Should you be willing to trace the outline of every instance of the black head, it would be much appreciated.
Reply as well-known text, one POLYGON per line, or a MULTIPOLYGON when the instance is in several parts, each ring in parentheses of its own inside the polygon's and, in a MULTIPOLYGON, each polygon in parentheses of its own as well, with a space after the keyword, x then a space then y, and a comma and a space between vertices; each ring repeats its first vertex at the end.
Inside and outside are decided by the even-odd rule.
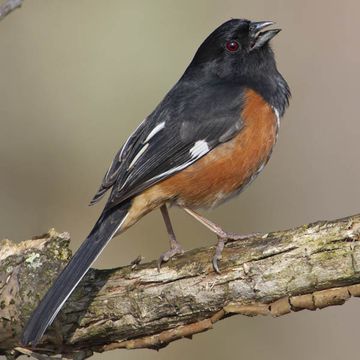
POLYGON ((253 22, 243 19, 233 19, 226 22, 213 31, 200 46, 193 59, 191 66, 197 66, 207 67, 220 77, 224 77, 234 75, 234 69, 241 71, 242 67, 248 63, 253 62, 255 67, 265 61, 273 61, 273 55, 268 43, 274 36, 280 32, 280 29, 261 31, 274 23, 270 21, 253 22))
POLYGON ((184 75, 188 75, 192 78, 197 78, 197 81, 227 81, 244 86, 248 86, 253 88, 259 92, 271 103, 283 102, 284 106, 279 106, 282 110, 286 107, 288 99, 290 93, 287 84, 277 70, 273 52, 268 42, 282 30, 278 29, 263 30, 274 23, 270 21, 262 21, 254 22, 244 19, 232 19, 222 24, 210 34, 200 46, 184 75), (276 100, 272 101, 275 95, 276 100), (278 92, 283 90, 283 94, 278 92))

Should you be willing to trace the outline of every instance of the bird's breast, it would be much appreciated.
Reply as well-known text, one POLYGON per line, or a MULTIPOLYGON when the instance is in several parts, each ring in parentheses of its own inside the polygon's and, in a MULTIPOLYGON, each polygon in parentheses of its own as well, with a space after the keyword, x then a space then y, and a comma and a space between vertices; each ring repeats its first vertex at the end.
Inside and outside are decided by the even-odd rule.
POLYGON ((244 106, 241 115, 244 122, 244 126, 237 136, 215 148, 196 162, 180 172, 156 185, 159 191, 169 195, 177 205, 193 208, 204 208, 213 207, 237 194, 259 174, 269 159, 277 137, 278 127, 278 114, 262 97, 252 90, 246 90, 244 106))

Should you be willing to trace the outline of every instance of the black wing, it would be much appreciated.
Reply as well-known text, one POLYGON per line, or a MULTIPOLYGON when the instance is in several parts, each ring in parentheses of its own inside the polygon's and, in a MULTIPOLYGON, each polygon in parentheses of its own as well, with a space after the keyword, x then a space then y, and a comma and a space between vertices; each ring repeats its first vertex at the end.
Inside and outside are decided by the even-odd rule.
POLYGON ((106 206, 108 208, 115 206, 128 198, 137 194, 145 189, 185 168, 206 154, 219 144, 227 141, 237 134, 243 127, 241 115, 244 99, 244 91, 239 91, 239 87, 228 85, 215 84, 206 86, 206 92, 200 85, 196 88, 177 84, 168 94, 151 115, 143 121, 116 155, 97 193, 91 203, 96 203, 111 186, 112 191, 106 206))
POLYGON ((97 192, 94 196, 89 205, 93 205, 99 201, 104 195, 114 184, 118 178, 120 172, 126 161, 126 159, 130 157, 131 150, 135 149, 139 139, 143 135, 144 131, 145 124, 146 118, 130 136, 125 143, 116 154, 102 181, 102 182, 97 192))

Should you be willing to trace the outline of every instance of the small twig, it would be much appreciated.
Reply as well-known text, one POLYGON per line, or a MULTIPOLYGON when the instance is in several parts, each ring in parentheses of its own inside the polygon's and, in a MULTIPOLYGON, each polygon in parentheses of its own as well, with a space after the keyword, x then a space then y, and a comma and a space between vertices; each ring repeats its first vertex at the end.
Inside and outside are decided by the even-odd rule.
POLYGON ((6 17, 9 13, 22 6, 23 0, 5 0, 0 6, 0 20, 1 20, 6 17))
POLYGON ((144 257, 140 255, 138 255, 136 259, 135 257, 134 261, 133 259, 130 264, 131 268, 131 269, 135 269, 144 259, 144 257))

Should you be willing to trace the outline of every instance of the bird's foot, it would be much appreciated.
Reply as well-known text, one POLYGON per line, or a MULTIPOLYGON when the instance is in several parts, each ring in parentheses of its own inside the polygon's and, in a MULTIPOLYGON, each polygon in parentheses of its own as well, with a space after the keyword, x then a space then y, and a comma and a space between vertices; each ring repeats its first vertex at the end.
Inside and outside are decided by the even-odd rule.
POLYGON ((212 260, 212 263, 214 271, 219 274, 221 273, 219 267, 218 262, 221 260, 222 256, 222 252, 224 248, 226 243, 229 241, 239 241, 248 239, 253 237, 257 237, 262 235, 261 233, 239 234, 231 232, 226 232, 219 228, 217 233, 218 237, 218 242, 216 247, 215 254, 212 260))
POLYGON ((179 243, 175 242, 177 243, 173 242, 175 243, 171 243, 171 248, 167 251, 162 254, 161 255, 158 260, 157 265, 158 270, 159 272, 162 264, 162 263, 166 262, 175 256, 184 254, 184 251, 182 247, 179 243))

